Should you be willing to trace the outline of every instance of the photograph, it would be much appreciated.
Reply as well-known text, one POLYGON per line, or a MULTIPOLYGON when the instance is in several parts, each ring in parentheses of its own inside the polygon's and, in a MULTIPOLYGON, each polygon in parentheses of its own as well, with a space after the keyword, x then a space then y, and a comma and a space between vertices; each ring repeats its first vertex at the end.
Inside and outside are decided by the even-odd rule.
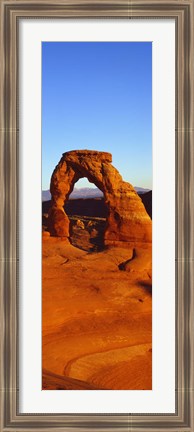
POLYGON ((50 42, 42 42, 42 79, 42 202, 42 390, 152 390, 152 42, 50 42))

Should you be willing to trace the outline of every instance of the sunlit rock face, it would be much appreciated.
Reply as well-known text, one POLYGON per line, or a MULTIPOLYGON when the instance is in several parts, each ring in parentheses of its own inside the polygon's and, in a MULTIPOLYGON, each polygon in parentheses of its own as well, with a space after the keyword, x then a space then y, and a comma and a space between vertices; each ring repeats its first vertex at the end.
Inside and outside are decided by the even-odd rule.
POLYGON ((131 184, 123 180, 120 174, 112 164, 112 157, 111 153, 88 150, 75 150, 63 154, 51 177, 50 191, 52 196, 52 205, 49 214, 49 229, 52 236, 62 237, 69 242, 69 219, 64 210, 64 205, 73 189, 76 182, 81 178, 86 177, 90 182, 94 184, 103 192, 106 205, 108 209, 107 225, 104 236, 104 244, 107 246, 124 246, 130 244, 136 246, 151 243, 152 239, 152 223, 140 198, 131 184))

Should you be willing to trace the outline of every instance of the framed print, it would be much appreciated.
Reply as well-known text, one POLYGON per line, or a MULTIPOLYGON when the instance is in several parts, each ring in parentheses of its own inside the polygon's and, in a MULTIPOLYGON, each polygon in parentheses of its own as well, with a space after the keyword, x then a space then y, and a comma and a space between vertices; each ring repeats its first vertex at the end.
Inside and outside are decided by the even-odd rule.
POLYGON ((145 190, 150 179, 149 171, 151 147, 151 47, 149 42, 62 42, 42 42, 42 116, 44 123, 42 130, 42 173, 44 194, 49 193, 49 182, 53 199, 46 198, 43 203, 42 275, 42 390, 69 389, 108 390, 152 390, 151 283, 152 260, 151 217, 148 213, 151 208, 151 189, 145 190), (120 159, 121 171, 125 171, 125 159, 132 178, 133 164, 129 167, 130 156, 136 140, 138 153, 131 158, 141 166, 139 180, 133 180, 131 184, 141 184, 141 189, 134 190, 129 182, 123 180, 111 161, 120 159), (58 140, 55 147, 56 155, 63 154, 59 163, 54 165, 52 177, 46 167, 50 162, 54 163, 53 143, 58 140), (138 109, 142 126, 144 118, 147 126, 139 139, 135 120, 138 109), (144 57, 144 70, 135 87, 135 73, 141 68, 137 61, 144 57), (56 107, 62 105, 57 115, 59 123, 49 131, 50 118, 55 118, 56 107), (53 131, 58 129, 62 128, 59 137, 48 138, 53 131), (123 130, 122 154, 117 144, 123 130), (126 132, 131 128, 131 146, 126 132), (150 201, 147 212, 141 200, 147 204, 150 195, 150 201), (147 90, 144 99, 139 100, 144 88, 147 90), (135 114, 128 109, 129 99, 135 114), (95 127, 98 123, 98 133, 95 139, 95 127), (77 130, 72 133, 73 123, 77 130), (114 131, 114 118, 117 124, 114 131), (66 137, 62 138, 64 128, 66 137), (63 379, 60 387, 59 378, 63 379), (146 171, 143 176, 143 165, 146 171))
POLYGON ((1 157, 2 186, 1 237, 1 324, 1 430, 117 430, 168 430, 193 431, 193 293, 192 288, 193 266, 193 79, 193 0, 120 2, 16 1, 1 0, 1 157))

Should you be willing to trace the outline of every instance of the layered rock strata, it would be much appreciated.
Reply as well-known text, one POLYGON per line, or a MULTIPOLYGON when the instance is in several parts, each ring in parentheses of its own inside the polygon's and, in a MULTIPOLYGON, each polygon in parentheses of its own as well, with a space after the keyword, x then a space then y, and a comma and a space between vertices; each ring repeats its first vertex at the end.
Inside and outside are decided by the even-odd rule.
POLYGON ((108 211, 107 224, 104 237, 104 241, 105 245, 123 246, 130 243, 131 245, 136 246, 151 243, 152 239, 152 223, 140 198, 131 184, 123 180, 120 174, 112 164, 112 156, 110 153, 88 150, 76 150, 64 153, 53 173, 51 179, 50 191, 52 196, 52 205, 49 214, 49 229, 52 236, 62 237, 69 241, 69 219, 64 209, 64 205, 73 189, 76 182, 81 178, 86 177, 89 181, 97 186, 103 193, 108 211))

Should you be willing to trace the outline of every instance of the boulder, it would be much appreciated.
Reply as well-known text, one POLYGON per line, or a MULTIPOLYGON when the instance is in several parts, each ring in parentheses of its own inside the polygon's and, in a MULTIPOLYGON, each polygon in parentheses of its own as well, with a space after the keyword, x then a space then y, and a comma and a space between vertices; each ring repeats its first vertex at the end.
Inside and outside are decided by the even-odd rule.
POLYGON ((83 229, 85 229, 85 224, 84 226, 83 220, 82 222, 79 218, 76 222, 76 227, 83 229))

